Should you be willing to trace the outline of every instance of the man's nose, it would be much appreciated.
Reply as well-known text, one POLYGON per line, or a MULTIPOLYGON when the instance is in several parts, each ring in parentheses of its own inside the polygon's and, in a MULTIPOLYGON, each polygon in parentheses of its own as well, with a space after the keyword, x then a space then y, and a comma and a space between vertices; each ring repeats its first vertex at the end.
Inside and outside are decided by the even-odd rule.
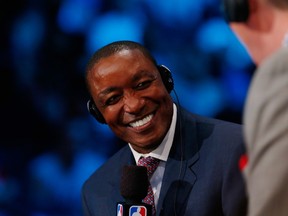
POLYGON ((144 103, 144 99, 135 95, 124 96, 124 105, 123 107, 125 112, 133 114, 137 114, 138 113, 142 110, 144 103))

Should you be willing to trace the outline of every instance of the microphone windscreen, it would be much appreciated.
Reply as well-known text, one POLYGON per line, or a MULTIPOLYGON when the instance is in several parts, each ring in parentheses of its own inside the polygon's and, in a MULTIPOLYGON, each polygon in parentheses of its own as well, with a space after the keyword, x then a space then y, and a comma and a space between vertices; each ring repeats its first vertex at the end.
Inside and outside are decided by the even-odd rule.
POLYGON ((120 191, 122 196, 128 201, 132 201, 139 202, 146 197, 149 184, 149 182, 147 174, 147 168, 143 166, 130 165, 126 165, 123 167, 120 186, 120 191))

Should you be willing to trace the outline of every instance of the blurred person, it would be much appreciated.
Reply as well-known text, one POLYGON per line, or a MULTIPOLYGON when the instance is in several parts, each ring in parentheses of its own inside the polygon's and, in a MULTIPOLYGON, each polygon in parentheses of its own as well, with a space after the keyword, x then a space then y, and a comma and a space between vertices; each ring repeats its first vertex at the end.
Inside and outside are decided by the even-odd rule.
POLYGON ((288 59, 288 50, 287 46, 288 38, 288 0, 224 0, 224 7, 227 20, 231 28, 245 46, 251 57, 257 66, 249 91, 244 113, 244 130, 248 156, 248 163, 244 170, 244 174, 246 179, 249 202, 249 207, 248 214, 251 216, 284 216, 288 215, 288 189, 287 185, 288 179, 288 164, 286 160, 288 153, 288 59))
POLYGON ((154 203, 156 210, 156 215, 195 215, 199 216, 224 215, 246 215, 246 207, 247 203, 244 182, 238 164, 238 159, 244 152, 241 125, 224 121, 209 118, 189 113, 173 100, 170 94, 174 87, 172 75, 168 68, 158 65, 148 50, 138 43, 130 41, 117 41, 103 47, 94 53, 87 66, 86 77, 88 88, 92 98, 88 103, 89 112, 101 123, 107 124, 115 134, 127 144, 114 155, 102 166, 94 172, 84 184, 82 190, 83 207, 85 216, 99 215, 112 216, 116 215, 116 203, 124 200, 120 193, 120 181, 122 166, 127 165, 135 165, 144 158, 154 157, 159 163, 157 169, 149 180, 153 189, 154 203))

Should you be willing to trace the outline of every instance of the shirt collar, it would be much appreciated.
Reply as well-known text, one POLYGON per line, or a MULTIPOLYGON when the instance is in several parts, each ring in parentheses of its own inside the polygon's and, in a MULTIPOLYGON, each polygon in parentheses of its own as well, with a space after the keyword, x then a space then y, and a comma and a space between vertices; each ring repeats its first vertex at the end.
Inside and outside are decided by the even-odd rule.
POLYGON ((136 164, 142 155, 144 157, 151 156, 166 162, 168 158, 170 150, 171 149, 174 138, 175 131, 177 118, 177 108, 175 104, 173 102, 173 114, 171 124, 169 129, 166 135, 161 143, 156 149, 151 152, 147 154, 143 154, 139 153, 133 149, 130 143, 129 142, 129 146, 132 152, 136 162, 136 164))

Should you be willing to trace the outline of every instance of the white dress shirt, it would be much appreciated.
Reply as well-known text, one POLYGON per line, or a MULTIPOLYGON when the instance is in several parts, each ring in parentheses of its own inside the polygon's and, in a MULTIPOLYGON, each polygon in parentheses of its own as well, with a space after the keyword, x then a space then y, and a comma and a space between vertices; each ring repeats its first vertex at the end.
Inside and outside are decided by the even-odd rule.
POLYGON ((172 121, 169 129, 165 137, 160 145, 153 151, 148 154, 141 154, 136 151, 132 148, 131 144, 129 142, 129 146, 132 152, 136 162, 137 163, 141 156, 146 157, 150 156, 159 159, 160 161, 159 165, 152 176, 150 180, 150 184, 151 184, 154 195, 155 208, 157 206, 161 189, 163 176, 164 175, 165 167, 174 138, 175 131, 177 118, 177 108, 175 104, 173 104, 173 112, 172 121))

